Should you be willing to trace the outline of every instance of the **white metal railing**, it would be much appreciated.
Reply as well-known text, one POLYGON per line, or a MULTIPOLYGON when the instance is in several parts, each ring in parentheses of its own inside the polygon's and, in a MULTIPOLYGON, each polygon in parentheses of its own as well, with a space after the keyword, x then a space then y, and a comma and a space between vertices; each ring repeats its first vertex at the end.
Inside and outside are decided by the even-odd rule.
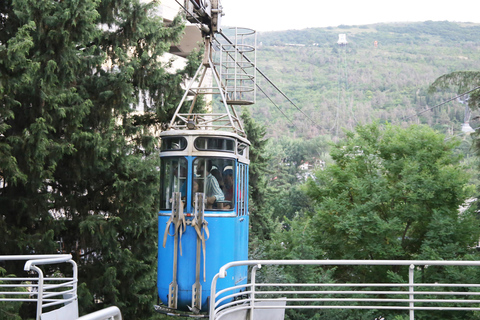
MULTIPOLYGON (((73 303, 77 304, 77 264, 72 260, 72 256, 68 254, 58 254, 56 255, 22 255, 0 256, 0 261, 25 261, 24 270, 28 273, 34 272, 37 276, 28 276, 24 277, 10 276, 0 278, 0 302, 33 302, 37 304, 36 313, 36 319, 40 320, 44 309, 47 308, 64 306, 73 303), (67 277, 60 275, 57 277, 45 277, 42 269, 38 266, 49 264, 59 264, 61 263, 70 263, 72 266, 72 277, 67 277)), ((78 319, 78 307, 76 313, 78 319)))
MULTIPOLYGON (((0 255, 0 261, 25 261, 24 270, 27 274, 21 278, 16 275, 8 275, 0 276, 0 302, 17 303, 21 303, 25 302, 36 303, 36 320, 48 320, 52 319, 73 320, 78 319, 78 300, 77 293, 78 271, 77 265, 72 259, 71 254, 57 254, 53 255, 0 255), (63 263, 69 263, 72 267, 71 277, 59 273, 55 276, 47 277, 39 266, 48 265, 60 264, 63 263)), ((116 307, 111 307, 96 312, 80 318, 83 320, 122 320, 120 310, 116 307)))
POLYGON ((118 307, 112 306, 87 315, 81 317, 77 320, 122 320, 121 312, 120 311, 118 307))
POLYGON ((259 317, 254 316, 258 310, 313 309, 357 309, 380 310, 402 310, 409 313, 410 320, 414 320, 415 310, 470 311, 480 311, 480 283, 431 283, 415 282, 415 271, 417 267, 450 266, 456 266, 465 267, 469 266, 480 267, 480 261, 429 261, 399 260, 253 260, 232 262, 223 266, 213 278, 211 288, 211 297, 209 315, 211 320, 215 319, 228 318, 228 314, 244 312, 243 317, 251 320, 259 317), (289 265, 332 266, 398 266, 395 268, 408 268, 408 282, 398 283, 258 283, 256 273, 264 265, 285 266, 289 265), (227 269, 240 266, 252 266, 250 276, 250 283, 216 291, 217 281, 227 276, 227 269), (284 301, 282 306, 274 303, 280 299, 284 301))

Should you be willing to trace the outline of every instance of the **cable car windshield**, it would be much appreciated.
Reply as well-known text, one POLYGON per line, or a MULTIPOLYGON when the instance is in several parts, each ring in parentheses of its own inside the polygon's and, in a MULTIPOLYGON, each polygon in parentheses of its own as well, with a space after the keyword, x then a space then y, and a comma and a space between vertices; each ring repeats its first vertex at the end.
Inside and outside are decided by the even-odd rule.
POLYGON ((191 197, 191 204, 194 204, 194 196, 197 191, 205 194, 206 202, 205 206, 207 210, 233 210, 235 203, 235 190, 238 184, 235 184, 235 159, 230 159, 207 157, 198 157, 193 160, 193 165, 190 172, 191 179, 188 179, 188 163, 186 157, 166 157, 162 159, 161 168, 160 209, 172 209, 171 199, 173 192, 180 192, 185 206, 187 197, 191 197))
POLYGON ((205 193, 207 210, 224 210, 233 209, 234 205, 235 174, 234 169, 234 159, 203 158, 196 158, 193 163, 193 191, 192 196, 196 192, 201 192, 205 193))
POLYGON ((184 157, 172 158, 163 158, 161 164, 161 172, 160 203, 160 209, 171 209, 171 204, 170 200, 172 197, 173 192, 182 192, 182 199, 186 198, 187 194, 187 176, 188 172, 187 167, 187 161, 184 157))

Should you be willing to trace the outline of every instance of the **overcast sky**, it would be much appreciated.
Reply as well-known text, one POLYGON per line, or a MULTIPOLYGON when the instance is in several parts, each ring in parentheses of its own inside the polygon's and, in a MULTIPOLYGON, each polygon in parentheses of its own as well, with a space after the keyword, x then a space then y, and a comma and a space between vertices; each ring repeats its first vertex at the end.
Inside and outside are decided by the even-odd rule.
POLYGON ((404 22, 432 20, 437 21, 480 22, 480 0, 457 0, 453 1, 413 0, 394 1, 384 0, 295 0, 291 1, 281 0, 221 0, 225 15, 222 19, 222 26, 229 26, 245 27, 261 31, 298 29, 344 25, 359 25, 383 22, 404 22))

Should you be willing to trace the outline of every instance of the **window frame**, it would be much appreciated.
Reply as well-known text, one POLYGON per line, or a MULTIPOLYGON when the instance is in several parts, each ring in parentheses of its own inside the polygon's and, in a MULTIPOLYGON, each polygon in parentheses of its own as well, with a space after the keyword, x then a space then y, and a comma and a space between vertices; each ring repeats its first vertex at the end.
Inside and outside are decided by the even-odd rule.
POLYGON ((182 151, 186 149, 188 145, 188 142, 186 138, 181 136, 173 136, 171 137, 162 137, 161 140, 162 141, 160 149, 161 152, 174 151, 182 151), (178 139, 180 144, 180 148, 167 148, 166 149, 167 143, 175 139, 178 139), (184 144, 183 149, 181 146, 183 142, 184 144))
POLYGON ((195 138, 194 142, 194 146, 196 150, 203 151, 213 151, 222 152, 235 153, 236 145, 235 147, 236 143, 235 139, 226 137, 208 137, 203 136, 195 138), (216 148, 209 148, 208 144, 208 140, 214 140, 212 139, 223 140, 225 144, 225 148, 220 148, 222 149, 216 148), (208 146, 204 147, 199 146, 199 141, 204 139, 207 145, 208 146), (232 149, 227 149, 227 143, 229 143, 229 141, 232 145, 232 149))
MULTIPOLYGON (((185 200, 188 193, 188 160, 183 156, 173 156, 171 157, 162 157, 160 165, 160 180, 159 193, 160 197, 159 204, 160 210, 172 210, 170 200, 172 196, 173 192, 181 192, 184 184, 185 186, 185 200), (177 168, 177 174, 175 177, 174 171, 168 173, 168 177, 166 177, 167 173, 166 165, 174 166, 172 160, 177 160, 176 166, 177 168), (185 176, 181 176, 182 167, 186 168, 186 172, 185 176), (172 184, 172 180, 173 182, 176 176, 178 182, 172 184), (170 190, 167 192, 168 189, 172 189, 170 190), (183 165, 180 163, 183 162, 183 165)), ((182 200, 184 197, 182 194, 182 200)))
MULTIPOLYGON (((236 204, 236 198, 235 196, 237 188, 236 183, 236 172, 237 160, 234 158, 223 157, 213 156, 197 156, 192 162, 192 169, 191 173, 192 185, 192 198, 191 200, 193 205, 194 197, 194 191, 193 193, 194 184, 199 182, 199 180, 203 181, 201 187, 199 183, 199 192, 204 192, 207 199, 208 197, 205 192, 206 186, 206 179, 209 173, 206 165, 208 160, 220 160, 224 161, 222 171, 221 169, 222 179, 222 184, 224 179, 223 174, 227 167, 231 167, 233 179, 232 194, 231 200, 226 200, 226 199, 218 201, 216 200, 210 209, 208 203, 206 205, 205 211, 217 211, 215 212, 231 211, 235 210, 236 204), (203 176, 197 176, 197 166, 199 160, 204 160, 203 176), (219 208, 218 205, 220 204, 225 205, 229 205, 229 208, 219 208), (213 207, 216 203, 217 207, 213 207)), ((226 196, 225 192, 226 190, 221 187, 224 197, 226 196)), ((220 181, 216 178, 216 179, 220 186, 220 181)))

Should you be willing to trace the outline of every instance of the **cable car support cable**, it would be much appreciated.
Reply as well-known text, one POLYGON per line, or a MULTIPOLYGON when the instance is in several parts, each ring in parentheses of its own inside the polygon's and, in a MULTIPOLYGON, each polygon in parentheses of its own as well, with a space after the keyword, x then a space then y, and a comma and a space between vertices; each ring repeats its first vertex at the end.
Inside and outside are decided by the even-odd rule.
MULTIPOLYGON (((322 129, 322 127, 318 125, 315 121, 304 112, 279 88, 275 84, 271 79, 267 76, 255 65, 255 70, 269 83, 286 99, 300 112, 304 115, 304 117, 311 121, 313 125, 319 129, 322 129)), ((268 99, 282 114, 295 128, 297 128, 292 121, 268 95, 260 86, 257 82, 256 86, 268 99)), ((197 23, 200 30, 205 31, 201 28, 205 25, 200 21, 185 8, 178 0, 174 1, 183 9, 185 13, 191 16, 197 23)), ((234 45, 232 41, 221 31, 219 33, 230 45, 234 45)), ((241 52, 239 52, 245 59, 247 61, 251 64, 251 60, 241 52)))
POLYGON ((430 111, 443 105, 447 103, 457 99, 467 94, 477 90, 480 89, 480 86, 478 86, 468 91, 458 95, 435 106, 422 111, 415 114, 407 117, 403 117, 402 120, 407 120, 416 116, 418 116, 423 113, 429 111, 430 111))
MULTIPOLYGON (((268 82, 285 98, 299 111, 309 120, 319 129, 322 129, 313 119, 306 114, 279 88, 270 80, 268 76, 266 76, 256 65, 255 67, 256 71, 268 82)), ((220 31, 219 33, 229 44, 233 45, 233 43, 224 33, 220 31)), ((249 62, 251 62, 249 58, 245 56, 244 55, 245 60, 249 62)), ((257 83, 256 87, 260 89, 259 85, 257 83)))
POLYGON ((280 108, 261 87, 257 84, 257 87, 267 98, 281 113, 290 123, 295 129, 299 129, 297 127, 292 121, 280 108))
MULTIPOLYGON (((280 108, 270 97, 262 88, 257 82, 256 85, 256 86, 265 96, 278 110, 290 123, 295 129, 298 129, 296 125, 293 122, 280 108)), ((223 37, 231 44, 232 44, 231 40, 230 40, 225 36, 227 35, 222 34, 223 37)), ((257 68, 255 69, 264 76, 262 72, 257 68)), ((248 58, 244 56, 243 56, 247 61, 248 59, 248 58)))

